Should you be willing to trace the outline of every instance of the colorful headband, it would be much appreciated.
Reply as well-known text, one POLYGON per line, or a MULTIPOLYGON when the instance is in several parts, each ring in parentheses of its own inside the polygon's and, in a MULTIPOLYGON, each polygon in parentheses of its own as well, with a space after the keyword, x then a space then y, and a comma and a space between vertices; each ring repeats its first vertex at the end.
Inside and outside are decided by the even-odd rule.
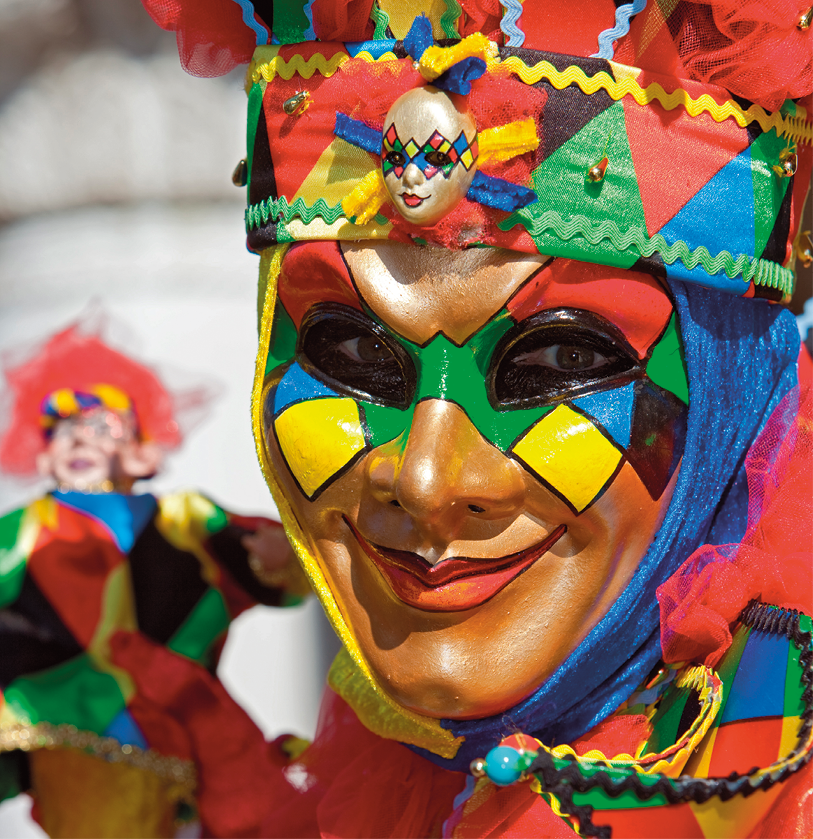
POLYGON ((104 384, 95 384, 84 390, 74 390, 70 388, 60 388, 49 393, 42 401, 40 408, 40 424, 48 436, 58 421, 98 407, 102 407, 119 412, 126 412, 132 410, 132 402, 127 394, 115 386, 104 384))
MULTIPOLYGON (((386 38, 379 4, 375 39, 358 43, 304 43, 258 46, 249 69, 249 142, 244 180, 249 188, 246 222, 249 247, 257 252, 277 243, 317 239, 389 239, 448 247, 497 246, 646 271, 748 297, 788 298, 794 287, 794 245, 810 172, 813 125, 804 106, 789 99, 771 112, 709 82, 668 76, 610 60, 606 40, 616 38, 632 59, 644 36, 663 49, 670 30, 657 3, 639 18, 650 28, 631 31, 629 15, 621 28, 600 34, 600 57, 576 57, 532 49, 512 15, 502 17, 505 46, 477 33, 452 43, 435 38, 455 31, 424 16, 415 17, 401 39, 386 38), (631 46, 622 41, 628 33, 639 41, 631 46)), ((279 41, 308 37, 285 29, 279 41)), ((809 32, 794 30, 810 51, 809 32)), ((522 22, 532 17, 531 3, 524 4, 522 22)), ((299 19, 292 10, 280 24, 299 19)))

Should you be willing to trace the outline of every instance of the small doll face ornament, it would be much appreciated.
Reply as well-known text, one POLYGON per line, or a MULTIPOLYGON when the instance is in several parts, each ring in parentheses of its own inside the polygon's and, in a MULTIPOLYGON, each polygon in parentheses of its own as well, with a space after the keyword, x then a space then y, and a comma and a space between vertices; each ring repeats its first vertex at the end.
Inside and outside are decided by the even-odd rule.
POLYGON ((566 658, 620 595, 649 547, 668 505, 682 452, 687 397, 681 347, 671 300, 656 280, 645 274, 486 249, 459 252, 389 243, 339 248, 334 242, 294 246, 284 258, 271 337, 264 397, 265 440, 270 460, 342 614, 379 684, 405 707, 434 718, 476 718, 505 711, 534 691, 566 658))
POLYGON ((408 222, 421 226, 433 225, 453 209, 465 197, 476 172, 477 152, 477 132, 473 117, 466 110, 459 110, 449 95, 431 86, 407 92, 397 100, 386 116, 382 145, 382 171, 385 185, 394 206, 408 222))

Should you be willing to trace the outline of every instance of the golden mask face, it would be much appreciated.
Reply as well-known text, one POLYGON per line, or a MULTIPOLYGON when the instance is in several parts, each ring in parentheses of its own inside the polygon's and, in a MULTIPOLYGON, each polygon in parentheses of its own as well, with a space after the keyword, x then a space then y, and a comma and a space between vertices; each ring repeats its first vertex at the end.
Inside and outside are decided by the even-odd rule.
POLYGON ((667 508, 678 469, 685 404, 676 394, 686 382, 673 310, 667 293, 648 275, 486 249, 459 252, 389 243, 341 247, 331 242, 296 245, 284 258, 270 338, 263 395, 264 443, 270 463, 328 587, 322 596, 337 609, 378 684, 402 706, 425 716, 463 719, 487 716, 509 708, 534 691, 578 645, 623 590, 649 546, 667 508))
POLYGON ((395 208, 410 223, 421 226, 432 225, 452 210, 466 195, 477 169, 477 132, 473 117, 467 111, 458 109, 448 94, 431 87, 424 87, 407 92, 395 102, 385 118, 382 142, 382 172, 386 189, 395 208))

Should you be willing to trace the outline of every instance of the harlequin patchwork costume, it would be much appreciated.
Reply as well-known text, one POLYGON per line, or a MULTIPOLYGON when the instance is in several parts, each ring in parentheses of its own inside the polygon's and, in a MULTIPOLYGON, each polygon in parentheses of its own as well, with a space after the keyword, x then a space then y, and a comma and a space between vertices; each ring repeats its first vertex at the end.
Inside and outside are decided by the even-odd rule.
MULTIPOLYGON (((748 0, 593 2, 486 0, 299 2, 144 0, 155 20, 177 33, 181 61, 192 74, 216 75, 248 62, 248 148, 233 178, 247 189, 247 244, 260 258, 260 343, 252 411, 258 454, 290 539, 344 646, 334 664, 315 742, 284 769, 269 776, 268 836, 669 836, 692 837, 803 836, 813 834, 813 706, 810 362, 788 310, 797 252, 806 248, 800 220, 811 174, 812 10, 806 2, 748 0), (624 586, 551 672, 513 703, 489 714, 421 714, 398 699, 412 689, 380 661, 421 632, 397 634, 399 621, 451 616, 436 632, 457 631, 457 614, 476 616, 536 574, 543 555, 597 510, 622 474, 634 475, 652 502, 665 498, 662 518, 624 586), (394 491, 418 425, 434 410, 445 412, 434 436, 467 446, 556 501, 571 524, 552 531, 537 546, 479 565, 461 556, 423 565, 401 531, 372 540, 363 530, 406 514, 407 493, 394 491), (523 258, 552 257, 486 317, 456 330, 471 302, 437 286, 420 297, 422 259, 446 266, 493 247, 505 249, 504 270, 523 258), (573 350, 570 326, 617 334, 629 345, 626 359, 601 338, 573 350), (361 474, 373 489, 355 506, 338 495, 364 491, 361 474), (630 323, 646 316, 657 327, 645 335, 630 323), (414 304, 435 318, 422 332, 414 304), (327 538, 329 514, 341 521, 327 538)), ((547 593, 542 588, 517 602, 516 644, 525 643, 523 619, 547 593)), ((578 579, 552 620, 565 622, 577 598, 578 579)), ((480 637, 486 646, 506 613, 493 612, 480 637)), ((459 516, 489 515, 486 503, 472 497, 459 516)), ((513 640, 489 648, 497 671, 513 640)))
MULTIPOLYGON (((279 606, 298 601, 282 587, 266 587, 253 573, 240 537, 268 521, 233 516, 199 493, 189 492, 158 498, 150 494, 59 489, 0 519, 0 685, 0 767, 3 798, 33 788, 36 816, 50 836, 173 836, 179 823, 198 817, 207 835, 248 835, 256 831, 265 806, 257 780, 269 759, 262 734, 216 679, 215 668, 231 619, 256 602, 279 606)), ((182 441, 173 397, 152 370, 105 345, 100 338, 75 325, 51 338, 31 359, 5 372, 15 398, 12 418, 0 445, 0 462, 7 473, 27 474, 57 426, 96 408, 133 412, 141 438, 171 449, 182 441)))

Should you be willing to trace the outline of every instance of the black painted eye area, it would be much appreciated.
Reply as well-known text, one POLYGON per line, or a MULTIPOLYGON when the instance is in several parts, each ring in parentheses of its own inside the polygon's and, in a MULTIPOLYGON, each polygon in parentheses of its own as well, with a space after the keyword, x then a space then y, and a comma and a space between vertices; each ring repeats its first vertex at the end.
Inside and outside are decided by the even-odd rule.
POLYGON ((438 168, 442 168, 450 164, 452 161, 448 154, 436 150, 425 154, 425 159, 429 164, 438 168))
POLYGON ((405 165, 406 162, 406 158, 404 154, 400 152, 393 151, 388 153, 385 157, 386 161, 393 166, 399 167, 405 165))
POLYGON ((505 335, 493 354, 489 372, 489 388, 491 401, 498 407, 527 408, 546 404, 554 400, 624 384, 640 376, 642 372, 636 354, 616 327, 601 317, 585 311, 570 309, 556 309, 538 313, 517 325, 505 335))
POLYGON ((404 349, 376 323, 363 313, 342 304, 324 303, 310 309, 301 323, 297 348, 297 361, 306 371, 337 391, 354 397, 385 405, 404 408, 411 402, 415 387, 416 375, 412 361, 404 349))

